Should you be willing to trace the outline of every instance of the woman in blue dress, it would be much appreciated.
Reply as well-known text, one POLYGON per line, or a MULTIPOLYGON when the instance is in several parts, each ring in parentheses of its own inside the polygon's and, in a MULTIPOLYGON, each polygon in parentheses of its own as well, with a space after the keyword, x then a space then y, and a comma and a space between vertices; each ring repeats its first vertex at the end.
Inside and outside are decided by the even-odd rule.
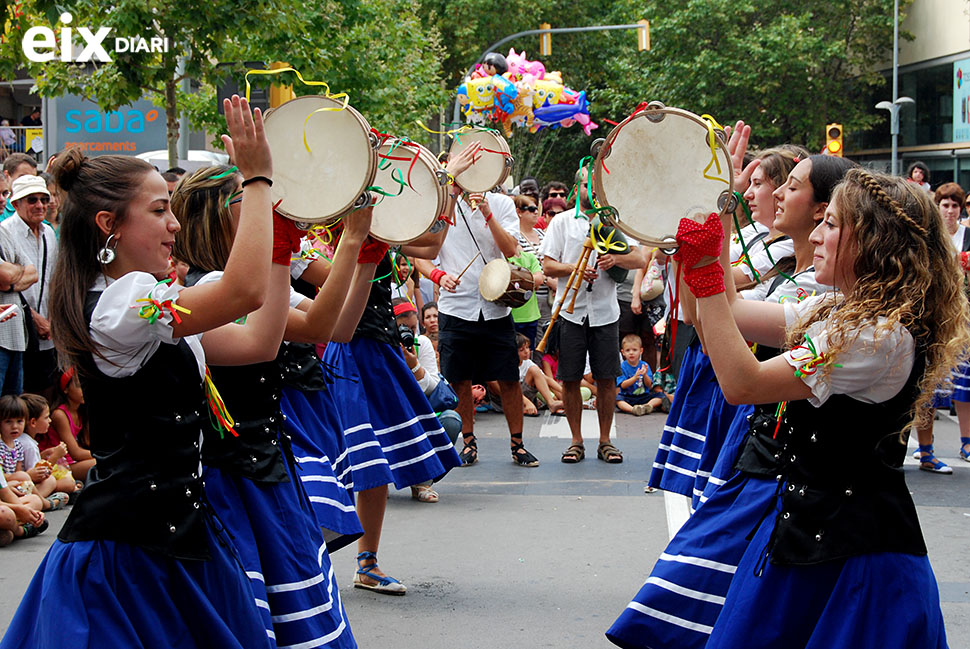
MULTIPOLYGON (((370 227, 370 207, 344 218, 347 225, 326 285, 312 302, 290 288, 290 262, 304 234, 291 221, 274 213, 274 244, 270 288, 264 305, 245 319, 205 333, 201 341, 207 351, 212 379, 224 400, 228 415, 207 427, 203 459, 206 494, 240 550, 243 563, 264 616, 267 631, 280 646, 356 648, 339 595, 339 590, 321 528, 319 507, 314 507, 303 487, 288 433, 305 424, 285 417, 281 407, 283 380, 289 365, 277 363, 293 352, 281 342, 327 342, 355 273, 358 251, 370 227)), ((186 284, 200 287, 220 279, 226 267, 225 252, 232 245, 239 216, 236 206, 245 181, 234 169, 220 166, 200 169, 180 181, 173 196, 173 209, 183 228, 174 255, 189 266, 186 284)), ((313 475, 328 467, 331 488, 345 500, 330 507, 338 518, 354 514, 348 494, 338 486, 332 469, 320 458, 313 475)))
POLYGON ((967 343, 967 306, 958 269, 938 213, 926 194, 900 180, 853 168, 837 189, 812 237, 817 282, 842 290, 794 303, 775 304, 734 299, 732 279, 724 274, 727 258, 722 226, 714 216, 704 224, 682 222, 678 238, 686 283, 697 298, 697 314, 720 386, 731 403, 776 404, 754 415, 733 476, 715 492, 674 537, 640 592, 606 634, 620 647, 793 648, 843 648, 915 649, 947 647, 938 592, 913 504, 901 467, 907 449, 903 433, 925 407, 967 343), (749 352, 745 339, 789 350, 762 363, 749 352), (852 462, 833 461, 833 451, 852 462), (708 263, 721 250, 721 263, 708 263))
POLYGON ((247 102, 236 97, 224 103, 231 139, 223 136, 244 177, 252 181, 244 191, 237 239, 222 279, 206 286, 182 290, 154 278, 165 273, 179 225, 170 209, 167 184, 152 166, 133 157, 109 156, 87 158, 75 148, 59 155, 54 176, 64 196, 58 265, 52 281, 51 325, 63 366, 77 367, 86 400, 92 452, 98 463, 57 538, 35 575, 0 645, 4 648, 64 646, 83 647, 269 648, 275 646, 264 630, 250 584, 229 536, 221 528, 204 497, 200 464, 202 427, 206 425, 205 358, 198 335, 246 315, 262 304, 268 286, 271 232, 270 181, 272 166, 259 111, 251 115, 247 102))

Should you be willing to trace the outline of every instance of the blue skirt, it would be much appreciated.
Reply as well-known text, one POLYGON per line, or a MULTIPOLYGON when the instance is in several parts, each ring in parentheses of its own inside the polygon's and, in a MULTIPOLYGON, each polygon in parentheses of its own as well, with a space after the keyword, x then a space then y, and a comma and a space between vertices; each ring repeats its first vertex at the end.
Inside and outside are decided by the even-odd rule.
POLYGON ((945 649, 946 643, 937 584, 927 557, 893 553, 868 554, 811 566, 775 566, 764 558, 781 504, 778 482, 736 474, 701 506, 674 537, 637 596, 607 632, 609 640, 624 648, 745 649, 855 649, 859 647, 886 649, 945 649))
POLYGON ((695 511, 705 499, 704 493, 713 475, 714 469, 722 454, 732 452, 728 445, 730 427, 737 413, 745 408, 729 404, 726 400, 719 385, 715 382, 713 387, 707 421, 705 427, 705 441, 702 448, 692 493, 692 502, 691 509, 695 511))
POLYGON ((953 385, 952 390, 947 391, 937 390, 934 395, 933 408, 949 408, 952 400, 965 403, 970 402, 970 361, 966 361, 958 365, 952 372, 950 377, 953 385))
POLYGON ((74 649, 127 649, 134 647, 165 649, 208 649, 214 647, 230 649, 270 649, 276 646, 266 631, 249 582, 224 533, 219 537, 209 528, 210 561, 180 561, 133 545, 109 540, 65 542, 56 539, 35 574, 0 644, 1 649, 44 649, 50 647, 70 647, 74 649))
POLYGON ((357 337, 350 343, 331 343, 327 345, 323 359, 337 375, 331 392, 344 428, 353 478, 353 491, 361 491, 393 482, 398 489, 439 478, 461 463, 458 455, 401 355, 389 345, 364 337, 357 337))
POLYGON ((261 484, 209 466, 205 474, 206 495, 239 550, 244 568, 251 581, 256 603, 269 617, 270 623, 265 632, 274 638, 278 647, 325 647, 353 649, 357 646, 347 621, 327 549, 311 508, 288 462, 290 482, 261 484))
POLYGON ((748 417, 754 413, 754 406, 748 405, 737 406, 732 419, 727 426, 727 431, 717 458, 709 476, 698 506, 708 500, 716 489, 727 482, 736 472, 734 467, 739 453, 749 429, 748 417))
POLYGON ((648 483, 652 487, 693 498, 697 472, 706 438, 706 433, 712 393, 717 382, 709 359, 703 352, 699 341, 695 341, 685 352, 675 398, 666 422, 648 483))
POLYGON ((324 397, 325 391, 306 392, 284 387, 280 406, 286 417, 286 431, 290 436, 294 456, 299 468, 299 477, 306 492, 318 524, 323 529, 328 549, 332 553, 360 537, 364 533, 355 509, 352 486, 348 486, 351 472, 348 453, 344 439, 342 426, 330 401, 324 397))

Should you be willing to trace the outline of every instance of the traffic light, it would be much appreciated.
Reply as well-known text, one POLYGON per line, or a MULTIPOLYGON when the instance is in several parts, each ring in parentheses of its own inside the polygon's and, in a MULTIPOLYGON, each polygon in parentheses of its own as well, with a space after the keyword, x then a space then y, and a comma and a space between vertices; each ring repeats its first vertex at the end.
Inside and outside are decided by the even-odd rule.
POLYGON ((637 28, 637 41, 638 51, 648 51, 651 49, 650 42, 650 25, 649 21, 645 19, 642 19, 637 22, 641 26, 637 28))
MULTIPOLYGON (((540 35, 540 56, 551 56, 551 33, 545 33, 540 35)), ((541 23, 539 28, 542 30, 548 30, 552 26, 548 23, 541 23)))
POLYGON ((835 123, 826 125, 826 154, 834 156, 843 157, 843 129, 841 124, 835 123))

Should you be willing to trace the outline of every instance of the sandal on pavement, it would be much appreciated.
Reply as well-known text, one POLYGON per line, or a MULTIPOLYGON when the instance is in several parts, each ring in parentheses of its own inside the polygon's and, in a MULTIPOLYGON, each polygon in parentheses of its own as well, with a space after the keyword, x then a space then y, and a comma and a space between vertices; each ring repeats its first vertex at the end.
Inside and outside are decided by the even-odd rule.
POLYGON ((920 459, 920 469, 926 471, 934 473, 948 475, 953 473, 953 469, 934 456, 933 445, 920 446, 919 445, 920 459))
POLYGON ((25 523, 21 526, 24 532, 23 536, 19 537, 21 539, 27 539, 35 537, 46 530, 49 526, 49 522, 45 519, 38 527, 30 523, 25 523))
POLYGON ((427 481, 429 482, 411 486, 412 498, 420 502, 429 503, 437 503, 439 499, 439 495, 432 487, 433 482, 427 481))
POLYGON ((372 573, 378 566, 376 559, 376 553, 370 552, 362 552, 357 555, 358 568, 354 578, 354 587, 389 595, 405 595, 407 588, 397 580, 386 575, 382 576, 372 573), (373 564, 364 565, 363 561, 375 560, 373 564), (374 584, 365 582, 363 578, 374 580, 374 584))
POLYGON ((46 499, 51 503, 50 511, 58 510, 67 505, 69 500, 68 494, 60 492, 54 492, 46 499))
POLYGON ((561 459, 562 463, 575 464, 583 460, 585 456, 585 449, 583 444, 573 444, 562 454, 561 459))
POLYGON ((461 466, 466 467, 470 466, 478 462, 478 455, 477 442, 474 435, 467 435, 463 434, 464 447, 459 454, 459 457, 462 463, 461 466))
POLYGON ((623 457, 621 452, 614 446, 610 443, 602 443, 598 445, 597 454, 597 458, 607 463, 613 463, 617 464, 623 462, 623 457))
POLYGON ((959 453, 961 458, 965 461, 970 462, 970 437, 960 437, 961 447, 959 453))
POLYGON ((521 434, 511 436, 511 451, 513 462, 520 466, 531 468, 539 467, 539 460, 524 448, 521 434))

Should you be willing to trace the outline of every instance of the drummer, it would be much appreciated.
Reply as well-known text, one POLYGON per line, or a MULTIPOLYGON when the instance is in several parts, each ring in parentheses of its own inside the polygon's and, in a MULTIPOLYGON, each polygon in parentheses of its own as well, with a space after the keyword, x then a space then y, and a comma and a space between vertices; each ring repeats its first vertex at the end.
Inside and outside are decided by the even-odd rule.
POLYGON ((460 454, 464 467, 478 462, 478 452, 474 429, 474 405, 471 388, 473 382, 483 384, 488 380, 497 380, 510 435, 513 461, 520 466, 537 467, 540 461, 524 448, 522 439, 523 421, 522 396, 519 380, 518 357, 512 316, 508 307, 487 301, 481 296, 477 285, 486 262, 516 256, 521 250, 514 235, 520 227, 513 200, 499 193, 469 194, 458 201, 454 226, 450 228, 438 255, 439 270, 430 277, 442 287, 439 298, 439 339, 438 348, 442 373, 455 388, 459 399, 457 410, 461 416, 464 447, 460 454))
MULTIPOLYGON (((586 455, 581 428, 582 403, 580 388, 587 352, 597 391, 596 403, 600 428, 597 457, 608 463, 622 463, 623 455, 610 441, 610 433, 615 409, 616 377, 620 375, 618 320, 620 315, 617 297, 617 284, 606 271, 613 266, 633 270, 645 265, 645 258, 639 246, 631 246, 627 254, 599 254, 593 251, 576 298, 573 313, 567 313, 566 307, 560 310, 558 378, 564 386, 564 406, 572 437, 571 445, 562 455, 562 463, 579 463, 586 455)), ((540 249, 544 256, 543 271, 548 277, 565 278, 557 283, 556 304, 563 300, 568 277, 582 253, 585 242, 590 233, 591 190, 585 170, 581 170, 577 175, 580 212, 564 212, 550 223, 540 249)))

